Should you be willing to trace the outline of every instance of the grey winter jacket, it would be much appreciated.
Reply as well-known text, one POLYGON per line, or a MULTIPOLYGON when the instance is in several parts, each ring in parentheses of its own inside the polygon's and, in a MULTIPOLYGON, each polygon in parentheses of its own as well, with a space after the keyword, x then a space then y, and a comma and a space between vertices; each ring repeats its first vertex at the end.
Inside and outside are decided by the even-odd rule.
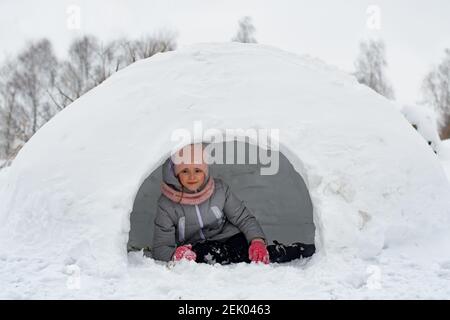
MULTIPOLYGON (((196 243, 203 240, 211 240, 224 241, 241 231, 249 242, 255 238, 265 238, 263 231, 255 217, 242 201, 234 195, 229 186, 220 179, 214 178, 215 186, 214 192, 208 200, 198 205, 187 205, 174 202, 162 194, 158 201, 157 213, 154 222, 153 246, 152 251, 155 260, 170 261, 177 246, 196 243)), ((172 187, 181 191, 182 187, 174 173, 172 162, 168 159, 163 166, 163 180, 172 187)), ((210 177, 207 176, 201 189, 205 186, 210 177)), ((188 192, 185 188, 183 192, 188 192)))

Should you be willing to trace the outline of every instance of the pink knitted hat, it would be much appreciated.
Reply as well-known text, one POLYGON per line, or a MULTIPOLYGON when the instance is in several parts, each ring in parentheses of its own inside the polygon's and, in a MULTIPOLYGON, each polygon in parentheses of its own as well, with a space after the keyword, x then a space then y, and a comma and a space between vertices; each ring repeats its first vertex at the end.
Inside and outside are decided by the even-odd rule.
POLYGON ((205 160, 206 160, 206 156, 203 151, 203 146, 201 143, 187 145, 181 149, 171 157, 174 164, 174 170, 176 177, 182 171, 186 168, 196 168, 202 170, 207 177, 208 175, 208 165, 205 160))

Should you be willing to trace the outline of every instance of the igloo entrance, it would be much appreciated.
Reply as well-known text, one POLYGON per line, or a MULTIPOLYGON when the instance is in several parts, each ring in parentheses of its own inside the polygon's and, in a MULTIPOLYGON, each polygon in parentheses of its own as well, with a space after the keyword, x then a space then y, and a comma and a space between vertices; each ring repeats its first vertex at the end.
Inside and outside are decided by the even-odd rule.
MULTIPOLYGON (((314 243, 315 233, 315 228, 313 220, 313 207, 307 187, 303 179, 283 153, 278 151, 272 151, 271 158, 278 156, 278 170, 276 174, 270 175, 261 175, 261 168, 267 167, 258 156, 256 163, 250 160, 249 153, 252 147, 259 155, 259 147, 246 142, 230 141, 223 146, 225 160, 227 156, 225 151, 234 146, 235 161, 231 164, 210 164, 210 172, 213 177, 220 178, 230 185, 233 191, 252 211, 260 223, 270 243, 274 240, 287 243, 299 241, 305 243, 314 243), (245 164, 236 164, 236 154, 240 147, 246 152, 245 164)), ((128 250, 137 250, 148 247, 152 248, 153 222, 156 214, 157 202, 160 195, 160 186, 162 178, 161 164, 142 184, 136 196, 130 218, 131 229, 129 235, 128 250)))

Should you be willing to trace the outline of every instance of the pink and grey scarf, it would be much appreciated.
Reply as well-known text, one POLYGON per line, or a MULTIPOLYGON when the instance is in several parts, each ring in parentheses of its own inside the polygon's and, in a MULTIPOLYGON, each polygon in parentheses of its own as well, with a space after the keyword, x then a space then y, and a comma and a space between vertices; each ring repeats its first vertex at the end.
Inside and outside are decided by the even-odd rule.
POLYGON ((200 191, 195 193, 187 193, 179 191, 174 189, 164 182, 162 182, 161 187, 161 191, 166 197, 175 202, 178 203, 190 205, 196 205, 201 203, 205 201, 210 198, 214 191, 215 183, 214 185, 214 180, 211 176, 204 188, 200 191))

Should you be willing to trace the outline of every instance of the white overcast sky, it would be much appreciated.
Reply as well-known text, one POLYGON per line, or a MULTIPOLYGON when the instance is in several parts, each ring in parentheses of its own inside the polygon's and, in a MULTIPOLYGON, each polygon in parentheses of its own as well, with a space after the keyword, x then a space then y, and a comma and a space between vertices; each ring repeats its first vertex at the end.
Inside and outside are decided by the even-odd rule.
POLYGON ((259 43, 269 44, 294 52, 315 56, 346 71, 353 71, 353 64, 358 52, 359 41, 371 37, 380 37, 386 42, 388 66, 387 74, 394 86, 397 100, 403 103, 413 103, 418 99, 421 80, 432 65, 438 63, 442 57, 444 48, 450 47, 450 0, 383 0, 379 1, 353 0, 129 0, 0 0, 0 59, 12 56, 20 50, 28 40, 46 36, 52 41, 59 56, 63 56, 72 38, 85 33, 96 35, 101 39, 107 40, 121 36, 137 37, 164 28, 178 31, 178 47, 198 42, 217 42, 230 41, 237 28, 237 20, 244 15, 251 16, 257 30, 256 37, 259 43), (367 10, 373 4, 380 9, 380 30, 367 28, 368 15, 367 10), (80 30, 67 28, 70 15, 67 11, 72 4, 80 8, 80 30))

